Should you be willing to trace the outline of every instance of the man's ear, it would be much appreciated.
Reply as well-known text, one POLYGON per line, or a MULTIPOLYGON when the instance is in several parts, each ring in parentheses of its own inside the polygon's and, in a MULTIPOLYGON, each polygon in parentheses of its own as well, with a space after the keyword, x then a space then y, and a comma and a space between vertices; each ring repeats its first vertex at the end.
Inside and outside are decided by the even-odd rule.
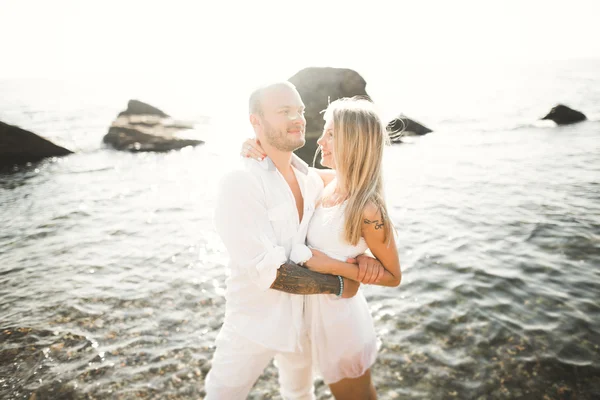
POLYGON ((260 120, 257 116, 256 114, 250 114, 249 119, 252 126, 255 127, 255 128, 260 126, 260 120))

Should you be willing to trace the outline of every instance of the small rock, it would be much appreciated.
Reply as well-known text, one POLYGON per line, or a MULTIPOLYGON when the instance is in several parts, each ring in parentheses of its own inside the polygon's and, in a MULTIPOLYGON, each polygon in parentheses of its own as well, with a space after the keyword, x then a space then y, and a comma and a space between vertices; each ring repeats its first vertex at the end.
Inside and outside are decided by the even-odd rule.
POLYGON ((588 118, 582 113, 576 110, 572 109, 567 106, 560 104, 556 105, 558 106, 553 107, 549 113, 541 119, 544 120, 550 120, 554 121, 558 125, 562 125, 574 123, 583 121, 588 118))
POLYGON ((419 136, 427 134, 432 132, 432 130, 417 122, 401 114, 387 124, 387 129, 390 134, 390 136, 392 143, 399 143, 402 136, 419 136))
POLYGON ((203 365, 200 366, 200 371, 201 369, 202 373, 207 374, 210 370, 212 365, 210 361, 206 361, 203 365))
POLYGON ((59 351, 63 349, 64 347, 64 343, 60 342, 62 343, 57 343, 50 346, 50 349, 53 351, 59 351))

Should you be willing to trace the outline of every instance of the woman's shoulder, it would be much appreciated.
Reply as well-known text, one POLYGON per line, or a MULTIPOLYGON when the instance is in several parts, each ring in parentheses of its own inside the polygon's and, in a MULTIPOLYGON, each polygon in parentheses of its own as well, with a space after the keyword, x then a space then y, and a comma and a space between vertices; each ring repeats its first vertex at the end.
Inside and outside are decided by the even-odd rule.
POLYGON ((335 170, 327 169, 320 169, 312 167, 310 167, 310 171, 319 176, 323 183, 323 186, 326 186, 335 178, 336 174, 335 170))
POLYGON ((363 209, 363 211, 362 215, 364 219, 374 220, 376 219, 380 219, 381 217, 381 212, 379 206, 373 201, 368 201, 363 209))

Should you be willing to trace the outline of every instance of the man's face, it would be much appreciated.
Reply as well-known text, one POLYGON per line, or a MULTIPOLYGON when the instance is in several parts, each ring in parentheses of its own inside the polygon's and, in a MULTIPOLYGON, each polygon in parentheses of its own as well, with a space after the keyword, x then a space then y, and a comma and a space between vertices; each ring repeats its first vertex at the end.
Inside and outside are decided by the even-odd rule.
POLYGON ((259 139, 266 142, 278 150, 283 151, 293 151, 305 145, 305 132, 306 120, 304 116, 305 107, 298 92, 295 89, 287 87, 277 87, 269 90, 264 93, 261 100, 261 104, 263 115, 258 119, 260 120, 259 139))

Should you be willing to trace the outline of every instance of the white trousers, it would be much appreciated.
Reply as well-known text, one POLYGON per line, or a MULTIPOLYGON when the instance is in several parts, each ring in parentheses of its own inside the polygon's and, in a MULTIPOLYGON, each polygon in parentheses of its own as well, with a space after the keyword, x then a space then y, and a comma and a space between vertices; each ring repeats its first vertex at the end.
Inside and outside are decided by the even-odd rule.
POLYGON ((291 353, 281 352, 266 348, 239 335, 225 323, 221 329, 216 339, 216 349, 213 356, 211 369, 205 380, 206 400, 245 400, 258 378, 272 359, 275 358, 275 364, 278 369, 279 374, 280 394, 284 400, 315 400, 313 381, 312 360, 308 335, 304 335, 303 351, 291 353))

